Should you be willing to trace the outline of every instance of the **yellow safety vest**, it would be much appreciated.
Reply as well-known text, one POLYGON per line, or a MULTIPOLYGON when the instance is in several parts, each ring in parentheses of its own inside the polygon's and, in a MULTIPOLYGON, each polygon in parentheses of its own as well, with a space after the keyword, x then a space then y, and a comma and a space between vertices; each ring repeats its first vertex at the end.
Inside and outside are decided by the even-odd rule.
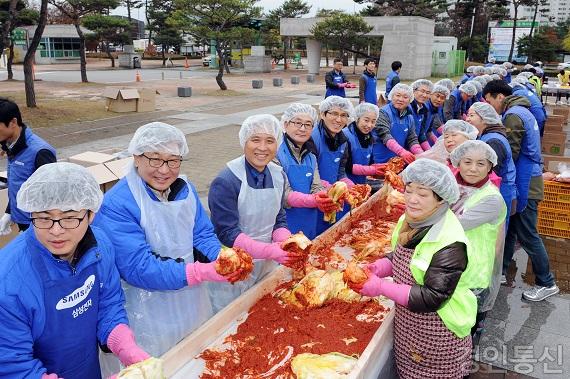
MULTIPOLYGON (((469 241, 459 221, 452 211, 448 210, 443 218, 431 227, 427 234, 415 248, 410 261, 410 269, 413 277, 418 285, 423 285, 425 274, 436 252, 456 242, 463 242, 467 247, 468 261, 467 270, 471 262, 469 241)), ((470 288, 474 288, 466 276, 462 274, 454 292, 436 311, 448 329, 460 338, 470 335, 471 329, 475 323, 477 310, 477 300, 470 288)), ((402 215, 397 224, 392 236, 392 248, 395 249, 397 244, 399 234, 406 215, 402 215)))

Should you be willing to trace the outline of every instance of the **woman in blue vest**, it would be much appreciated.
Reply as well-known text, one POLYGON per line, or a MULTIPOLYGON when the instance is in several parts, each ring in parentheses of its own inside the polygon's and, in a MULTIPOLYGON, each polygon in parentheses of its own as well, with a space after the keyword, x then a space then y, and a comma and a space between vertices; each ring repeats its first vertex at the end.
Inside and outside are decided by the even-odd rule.
POLYGON ((504 224, 506 216, 506 206, 500 192, 490 179, 490 173, 493 173, 492 169, 497 163, 497 155, 489 145, 482 141, 467 141, 458 147, 451 153, 450 160, 457 171, 455 175, 459 186, 460 198, 451 208, 459 220, 469 239, 475 260, 471 266, 472 270, 466 275, 472 275, 476 286, 472 289, 478 300, 477 322, 472 331, 472 336, 481 332, 486 314, 493 307, 500 285, 502 270, 504 235, 504 224))
POLYGON ((377 85, 376 70, 376 61, 370 58, 366 58, 364 62, 365 69, 362 74, 359 81, 359 103, 366 102, 372 104, 377 105, 378 101, 376 89, 377 85))
POLYGON ((417 159, 401 173, 406 186, 404 195, 406 210, 396 225, 392 237, 392 252, 386 257, 367 265, 364 271, 368 278, 363 284, 348 283, 350 287, 364 295, 372 297, 383 295, 396 302, 396 313, 394 321, 394 350, 399 378, 462 378, 469 373, 471 365, 471 352, 472 342, 470 333, 476 319, 477 301, 471 290, 472 283, 464 273, 469 269, 472 258, 468 240, 459 221, 449 207, 459 199, 458 186, 452 173, 445 165, 426 159, 417 159), (385 280, 386 276, 393 276, 393 281, 385 280))
POLYGON ((419 79, 412 83, 411 87, 412 87, 414 99, 412 101, 410 105, 415 125, 415 131, 420 145, 424 151, 429 150, 431 146, 428 140, 428 134, 431 123, 432 114, 427 106, 434 86, 432 82, 426 79, 419 79))
MULTIPOLYGON (((315 149, 320 177, 325 186, 333 185, 336 181, 344 181, 349 187, 355 184, 347 177, 346 167, 350 154, 350 148, 348 139, 342 131, 354 118, 354 108, 351 102, 347 99, 336 96, 331 96, 321 102, 319 108, 320 116, 321 120, 316 128, 314 128, 311 136, 315 149)), ((323 216, 320 212, 318 219, 317 234, 320 234, 331 225, 327 222, 323 222, 323 216)), ((344 206, 346 208, 337 215, 337 221, 348 211, 348 206, 344 206)))
POLYGON ((506 135, 506 130, 499 115, 491 105, 487 103, 479 102, 472 105, 468 112, 467 121, 478 129, 479 133, 478 139, 484 141, 493 149, 497 156, 497 163, 492 170, 501 178, 500 192, 507 207, 507 215, 506 224, 508 227, 509 217, 513 212, 512 209, 517 197, 516 182, 516 168, 513 161, 511 148, 506 135))
POLYGON ((319 212, 329 212, 337 208, 326 192, 320 178, 316 156, 311 151, 307 143, 311 138, 311 133, 318 120, 317 111, 310 105, 298 103, 292 103, 284 112, 281 119, 285 131, 284 138, 277 152, 276 161, 283 169, 288 178, 285 188, 285 197, 286 201, 285 208, 287 219, 288 229, 294 233, 301 231, 310 239, 316 238, 317 220, 319 212))
POLYGON ((56 154, 55 149, 42 139, 33 133, 23 122, 18 105, 11 100, 0 98, 0 146, 7 156, 8 204, 5 213, 0 219, 0 235, 8 235, 11 231, 11 224, 16 223, 20 231, 26 230, 30 224, 30 216, 17 207, 17 192, 24 181, 28 179, 33 172, 41 166, 45 164, 56 162, 56 154))
POLYGON ((341 58, 335 58, 333 62, 333 70, 327 73, 325 77, 326 90, 325 97, 334 96, 346 97, 345 88, 349 83, 346 77, 342 71, 343 65, 341 58))
MULTIPOLYGON (((106 231, 117 252, 115 260, 124 283, 127 310, 138 341, 147 351, 156 356, 162 355, 213 315, 212 305, 204 282, 215 281, 231 287, 226 276, 219 275, 215 269, 216 260, 221 249, 220 241, 216 237, 211 223, 199 199, 196 189, 180 171, 183 158, 190 152, 184 134, 174 126, 159 122, 153 122, 139 127, 129 143, 128 152, 133 155, 133 162, 127 169, 126 175, 105 194, 101 210, 95 219, 95 224, 106 231)), ((102 358, 102 365, 105 372, 114 372, 117 368, 117 361, 107 356, 102 358)))
POLYGON ((98 354, 100 345, 114 353, 126 367, 151 357, 138 347, 128 323, 120 277, 114 261, 115 249, 103 231, 90 225, 101 204, 103 195, 95 178, 84 168, 75 164, 62 162, 42 166, 23 183, 17 196, 18 205, 24 212, 30 212, 32 226, 0 251, 0 378, 79 379, 101 379, 98 354))
POLYGON ((375 163, 385 163, 391 158, 397 156, 401 156, 408 165, 415 160, 415 154, 421 154, 423 150, 419 144, 415 131, 415 122, 411 111, 409 105, 413 97, 413 91, 411 87, 402 83, 398 83, 391 91, 389 97, 390 103, 384 106, 380 109, 379 116, 374 131, 373 159, 375 163))
POLYGON ((470 82, 466 82, 468 83, 463 84, 457 89, 453 90, 444 105, 444 113, 445 121, 453 119, 457 119, 462 120, 468 109, 468 103, 470 106, 470 99, 476 95, 477 89, 470 82))
POLYGON ((379 109, 376 105, 367 103, 360 103, 355 109, 356 120, 343 130, 350 143, 350 153, 347 168, 347 172, 348 178, 357 184, 366 184, 366 176, 383 175, 384 173, 383 166, 374 164, 373 157, 373 140, 372 131, 375 126, 379 113, 379 109))
POLYGON ((385 95, 388 99, 391 91, 399 82, 400 84, 400 79, 399 75, 402 67, 402 62, 398 61, 395 61, 391 63, 391 70, 388 74, 386 78, 386 86, 385 95))

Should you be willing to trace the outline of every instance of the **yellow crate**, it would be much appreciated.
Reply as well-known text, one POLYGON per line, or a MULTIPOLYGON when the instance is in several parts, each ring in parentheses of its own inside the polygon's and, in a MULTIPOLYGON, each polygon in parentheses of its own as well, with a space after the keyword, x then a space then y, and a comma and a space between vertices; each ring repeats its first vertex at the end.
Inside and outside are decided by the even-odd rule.
POLYGON ((570 237, 570 230, 566 229, 567 230, 563 230, 541 226, 539 221, 538 230, 539 234, 555 237, 569 239, 570 237))
POLYGON ((553 181, 544 181, 544 196, 546 201, 551 201, 563 203, 570 203, 570 184, 566 183, 562 183, 553 181))
POLYGON ((559 212, 557 209, 556 211, 539 207, 538 212, 538 216, 539 220, 543 219, 546 220, 550 220, 554 221, 570 223, 570 213, 566 212, 559 212))
POLYGON ((544 200, 544 201, 539 202, 538 210, 539 212, 542 210, 554 211, 558 213, 570 213, 570 203, 568 203, 553 201, 544 200))

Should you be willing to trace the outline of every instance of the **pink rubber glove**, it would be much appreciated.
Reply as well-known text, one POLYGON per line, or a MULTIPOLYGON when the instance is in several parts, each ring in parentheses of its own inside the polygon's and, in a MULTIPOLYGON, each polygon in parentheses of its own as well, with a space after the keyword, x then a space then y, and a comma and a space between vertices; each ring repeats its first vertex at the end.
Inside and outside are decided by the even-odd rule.
POLYGON ((405 150, 394 138, 390 139, 386 142, 386 147, 393 152, 399 156, 401 156, 400 154, 405 150))
POLYGON ((417 155, 423 153, 423 151, 422 147, 418 144, 415 144, 410 147, 410 152, 417 155))
POLYGON ((291 191, 287 197, 287 202, 291 207, 300 208, 317 208, 317 202, 315 196, 312 194, 307 194, 300 192, 295 191, 291 191))
POLYGON ((186 275, 188 286, 194 286, 199 284, 205 281, 218 282, 225 282, 229 281, 225 277, 221 275, 216 272, 215 267, 216 261, 208 263, 197 262, 186 264, 186 275))
POLYGON ((423 150, 423 151, 427 151, 431 149, 431 147, 428 141, 425 141, 420 144, 422 145, 420 145, 423 150))
POLYGON ((388 280, 379 278, 375 275, 371 275, 364 285, 360 293, 365 296, 374 297, 380 295, 386 296, 391 299, 396 303, 407 308, 411 286, 402 284, 396 284, 388 280))
POLYGON ((281 249, 278 243, 266 243, 253 240, 252 238, 243 233, 240 233, 234 242, 234 246, 244 249, 247 252, 254 258, 259 259, 271 259, 281 264, 287 261, 287 252, 281 249))
POLYGON ((434 144, 437 142, 437 138, 434 133, 429 133, 428 136, 429 140, 434 144))
POLYGON ((354 183, 347 177, 343 177, 345 178, 342 178, 338 181, 345 182, 343 183, 347 184, 348 188, 352 187, 353 185, 354 187, 354 183))
POLYGON ((407 163, 405 164, 410 164, 415 161, 415 155, 410 152, 406 150, 404 150, 398 155, 407 163))
POLYGON ((338 88, 345 88, 347 84, 348 83, 341 83, 337 84, 338 88))
POLYGON ((317 206, 318 210, 324 213, 327 213, 338 210, 338 205, 333 202, 326 190, 325 192, 324 190, 314 194, 317 204, 317 206))
POLYGON ((321 179, 321 185, 326 188, 324 189, 328 189, 333 186, 327 181, 323 179, 321 179))
POLYGON ((490 181, 498 188, 500 188, 501 182, 502 182, 502 178, 499 176, 495 174, 496 173, 492 171, 490 175, 489 176, 490 181))
POLYGON ((367 175, 376 175, 377 171, 376 167, 364 165, 357 164, 353 164, 352 169, 353 174, 366 176, 367 175))
POLYGON ((107 342, 107 346, 119 359, 124 366, 128 366, 150 358, 150 355, 140 348, 136 343, 132 330, 125 324, 119 324, 110 332, 107 342))
POLYGON ((385 278, 383 277, 391 276, 393 272, 392 269, 392 263, 390 259, 386 258, 381 258, 372 263, 366 265, 369 271, 375 275, 380 278, 385 278))
POLYGON ((439 135, 440 133, 440 136, 444 134, 444 124, 443 124, 437 129, 438 133, 439 135))
POLYGON ((282 242, 289 238, 291 236, 291 232, 286 228, 282 227, 282 228, 275 229, 272 234, 272 241, 275 242, 282 242))
POLYGON ((64 378, 60 378, 57 374, 50 374, 44 373, 41 378, 42 379, 62 379, 64 378))

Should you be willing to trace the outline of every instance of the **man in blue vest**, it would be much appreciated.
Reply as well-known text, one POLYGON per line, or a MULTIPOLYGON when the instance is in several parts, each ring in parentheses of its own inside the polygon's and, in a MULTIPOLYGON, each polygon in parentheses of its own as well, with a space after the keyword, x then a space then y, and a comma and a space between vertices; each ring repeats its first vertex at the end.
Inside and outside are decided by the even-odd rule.
POLYGON ((467 83, 460 85, 459 88, 452 91, 449 97, 445 102, 443 111, 445 120, 442 121, 444 122, 448 121, 452 119, 457 119, 462 120, 466 114, 469 106, 470 106, 470 99, 477 94, 477 90, 475 86, 467 81, 467 83))
POLYGON ((428 141, 428 130, 431 124, 432 113, 427 109, 426 104, 430 98, 434 86, 432 82, 426 79, 419 79, 412 83, 413 94, 414 98, 411 103, 410 106, 414 119, 416 135, 421 146, 424 151, 428 151, 431 147, 428 141))
POLYGON ((343 65, 341 58, 335 58, 333 62, 333 70, 327 73, 325 77, 326 91, 325 98, 331 96, 335 96, 346 97, 345 88, 354 88, 348 81, 342 71, 343 65))
POLYGON ((395 61, 391 63, 391 67, 392 71, 387 75, 386 80, 386 88, 385 95, 387 99, 389 97, 388 96, 393 87, 400 82, 399 72, 400 73, 402 67, 402 63, 399 61, 395 61))
POLYGON ((502 116, 502 120, 507 132, 507 138, 511 147, 513 160, 516 167, 516 185, 518 194, 517 198, 516 213, 511 217, 505 241, 503 264, 503 274, 505 274, 514 254, 515 244, 517 239, 530 257, 535 276, 535 286, 528 290, 523 292, 523 298, 530 301, 541 301, 559 292, 549 267, 548 255, 537 230, 537 210, 538 202, 544 199, 542 169, 542 163, 539 128, 535 118, 529 110, 530 102, 524 97, 513 95, 511 87, 502 80, 496 80, 488 83, 484 89, 483 94, 486 101, 502 116))
POLYGON ((8 163, 8 196, 9 202, 4 215, 0 219, 0 235, 8 235, 11 231, 11 224, 16 223, 21 231, 27 230, 31 222, 29 213, 18 210, 16 196, 21 185, 41 166, 45 164, 56 162, 56 154, 55 149, 42 139, 33 133, 23 122, 18 105, 9 99, 0 98, 0 144, 3 151, 7 153, 8 163))
POLYGON ((376 90, 377 81, 376 74, 376 61, 370 58, 366 58, 364 62, 365 69, 359 80, 359 102, 361 103, 365 102, 377 105, 378 100, 376 90))
POLYGON ((531 90, 527 87, 528 79, 523 76, 518 76, 511 81, 511 86, 513 89, 513 95, 522 96, 527 98, 531 104, 529 109, 535 118, 538 124, 540 132, 542 138, 544 131, 544 127, 547 117, 546 111, 542 103, 536 93, 531 90))

